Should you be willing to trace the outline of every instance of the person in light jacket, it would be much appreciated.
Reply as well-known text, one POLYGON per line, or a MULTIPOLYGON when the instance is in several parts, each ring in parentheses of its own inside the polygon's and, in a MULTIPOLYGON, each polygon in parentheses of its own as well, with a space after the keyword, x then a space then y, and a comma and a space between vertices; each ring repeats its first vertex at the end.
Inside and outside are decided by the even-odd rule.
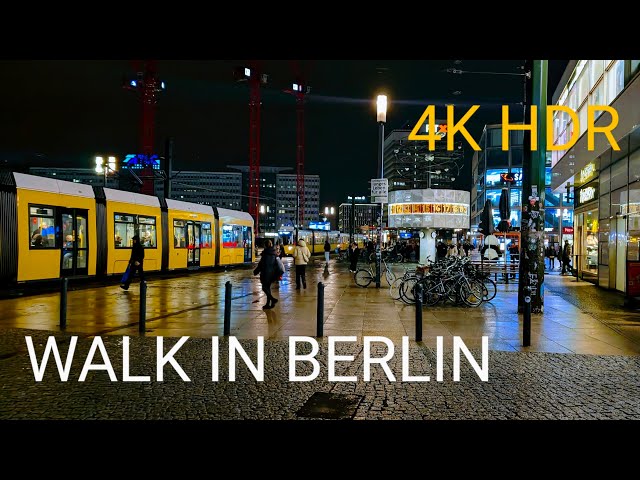
POLYGON ((300 239, 297 246, 295 248, 293 254, 296 272, 296 289, 300 289, 300 284, 302 283, 303 288, 306 289, 306 266, 311 256, 311 254, 304 240, 300 239))

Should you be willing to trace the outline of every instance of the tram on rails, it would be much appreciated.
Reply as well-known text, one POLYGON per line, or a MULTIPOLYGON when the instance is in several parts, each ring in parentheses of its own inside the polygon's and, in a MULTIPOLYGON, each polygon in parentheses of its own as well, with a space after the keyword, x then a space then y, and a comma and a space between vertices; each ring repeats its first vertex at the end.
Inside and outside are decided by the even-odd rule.
POLYGON ((138 234, 145 251, 144 271, 170 271, 245 264, 255 262, 254 243, 254 222, 249 213, 100 187, 17 173, 0 172, 0 283, 6 284, 58 279, 62 277, 86 277, 120 275, 126 270, 130 256, 133 236, 138 234))
MULTIPOLYGON (((338 231, 306 230, 298 230, 298 240, 304 240, 312 254, 323 254, 325 240, 328 239, 331 246, 331 251, 335 252, 338 247, 343 251, 347 250, 349 246, 349 234, 338 231)), ((363 249, 366 244, 365 236, 361 234, 354 234, 354 239, 357 243, 359 248, 363 249)), ((285 254, 289 256, 293 255, 295 244, 292 240, 284 245, 285 254)))

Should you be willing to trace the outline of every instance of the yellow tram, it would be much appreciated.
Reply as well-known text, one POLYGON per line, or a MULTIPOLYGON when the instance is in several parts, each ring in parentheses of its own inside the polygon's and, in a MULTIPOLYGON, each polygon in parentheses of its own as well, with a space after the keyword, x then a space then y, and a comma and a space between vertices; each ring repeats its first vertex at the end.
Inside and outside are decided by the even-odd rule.
POLYGON ((131 253, 132 237, 138 234, 145 251, 145 271, 168 271, 254 263, 254 230, 252 217, 248 213, 105 188, 18 173, 0 173, 0 282, 5 284, 57 279, 61 277, 87 277, 122 274, 126 269, 131 253))

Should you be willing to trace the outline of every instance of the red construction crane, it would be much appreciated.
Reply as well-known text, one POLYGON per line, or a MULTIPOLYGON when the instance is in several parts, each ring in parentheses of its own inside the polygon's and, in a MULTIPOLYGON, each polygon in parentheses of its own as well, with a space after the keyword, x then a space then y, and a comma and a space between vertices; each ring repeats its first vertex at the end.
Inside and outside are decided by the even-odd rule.
POLYGON ((284 91, 295 96, 296 102, 297 136, 296 145, 296 185, 298 194, 297 201, 297 214, 296 223, 299 228, 303 228, 304 224, 305 202, 304 189, 305 137, 304 110, 304 106, 306 95, 310 93, 312 87, 303 84, 298 61, 293 64, 297 76, 296 81, 292 84, 292 88, 284 91))
POLYGON ((249 156, 249 213, 253 216, 255 223, 255 233, 258 234, 259 230, 259 195, 260 173, 260 128, 261 86, 267 84, 268 76, 260 71, 260 67, 257 63, 253 63, 248 67, 237 67, 235 76, 237 81, 247 81, 249 87, 250 101, 249 99, 250 117, 249 156))
POLYGON ((159 158, 154 152, 155 107, 158 99, 158 93, 165 90, 165 83, 159 79, 156 73, 156 60, 147 60, 143 62, 135 62, 134 67, 137 72, 135 77, 125 79, 123 87, 137 94, 141 104, 140 137, 140 152, 136 155, 129 155, 126 160, 130 168, 139 170, 138 177, 142 180, 141 193, 145 194, 154 195, 154 170, 160 169, 159 158))

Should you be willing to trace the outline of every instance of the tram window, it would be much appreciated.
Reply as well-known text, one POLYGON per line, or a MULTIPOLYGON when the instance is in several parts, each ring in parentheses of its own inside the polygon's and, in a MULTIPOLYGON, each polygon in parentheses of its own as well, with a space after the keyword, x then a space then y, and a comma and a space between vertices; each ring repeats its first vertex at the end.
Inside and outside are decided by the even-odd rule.
POLYGON ((140 237, 140 242, 144 248, 156 248, 157 244, 156 239, 156 218, 152 217, 138 216, 138 234, 140 237))
POLYGON ((114 239, 115 243, 115 248, 131 248, 133 241, 132 239, 135 234, 135 215, 115 214, 115 215, 114 239))
POLYGON ((222 239, 223 247, 228 248, 243 248, 243 230, 242 226, 238 225, 223 225, 222 230, 222 239))
POLYGON ((174 230, 174 248, 186 248, 186 229, 184 220, 174 220, 173 224, 174 230))
POLYGON ((212 248, 212 238, 211 223, 201 223, 201 243, 200 248, 212 248))
POLYGON ((54 207, 40 206, 29 206, 29 219, 30 247, 37 248, 56 248, 55 234, 58 227, 55 222, 54 207))
POLYGON ((114 242, 115 248, 131 248, 133 244, 133 236, 137 234, 143 247, 148 248, 157 248, 156 235, 156 217, 151 217, 139 216, 128 214, 124 214, 116 213, 114 217, 114 242))

